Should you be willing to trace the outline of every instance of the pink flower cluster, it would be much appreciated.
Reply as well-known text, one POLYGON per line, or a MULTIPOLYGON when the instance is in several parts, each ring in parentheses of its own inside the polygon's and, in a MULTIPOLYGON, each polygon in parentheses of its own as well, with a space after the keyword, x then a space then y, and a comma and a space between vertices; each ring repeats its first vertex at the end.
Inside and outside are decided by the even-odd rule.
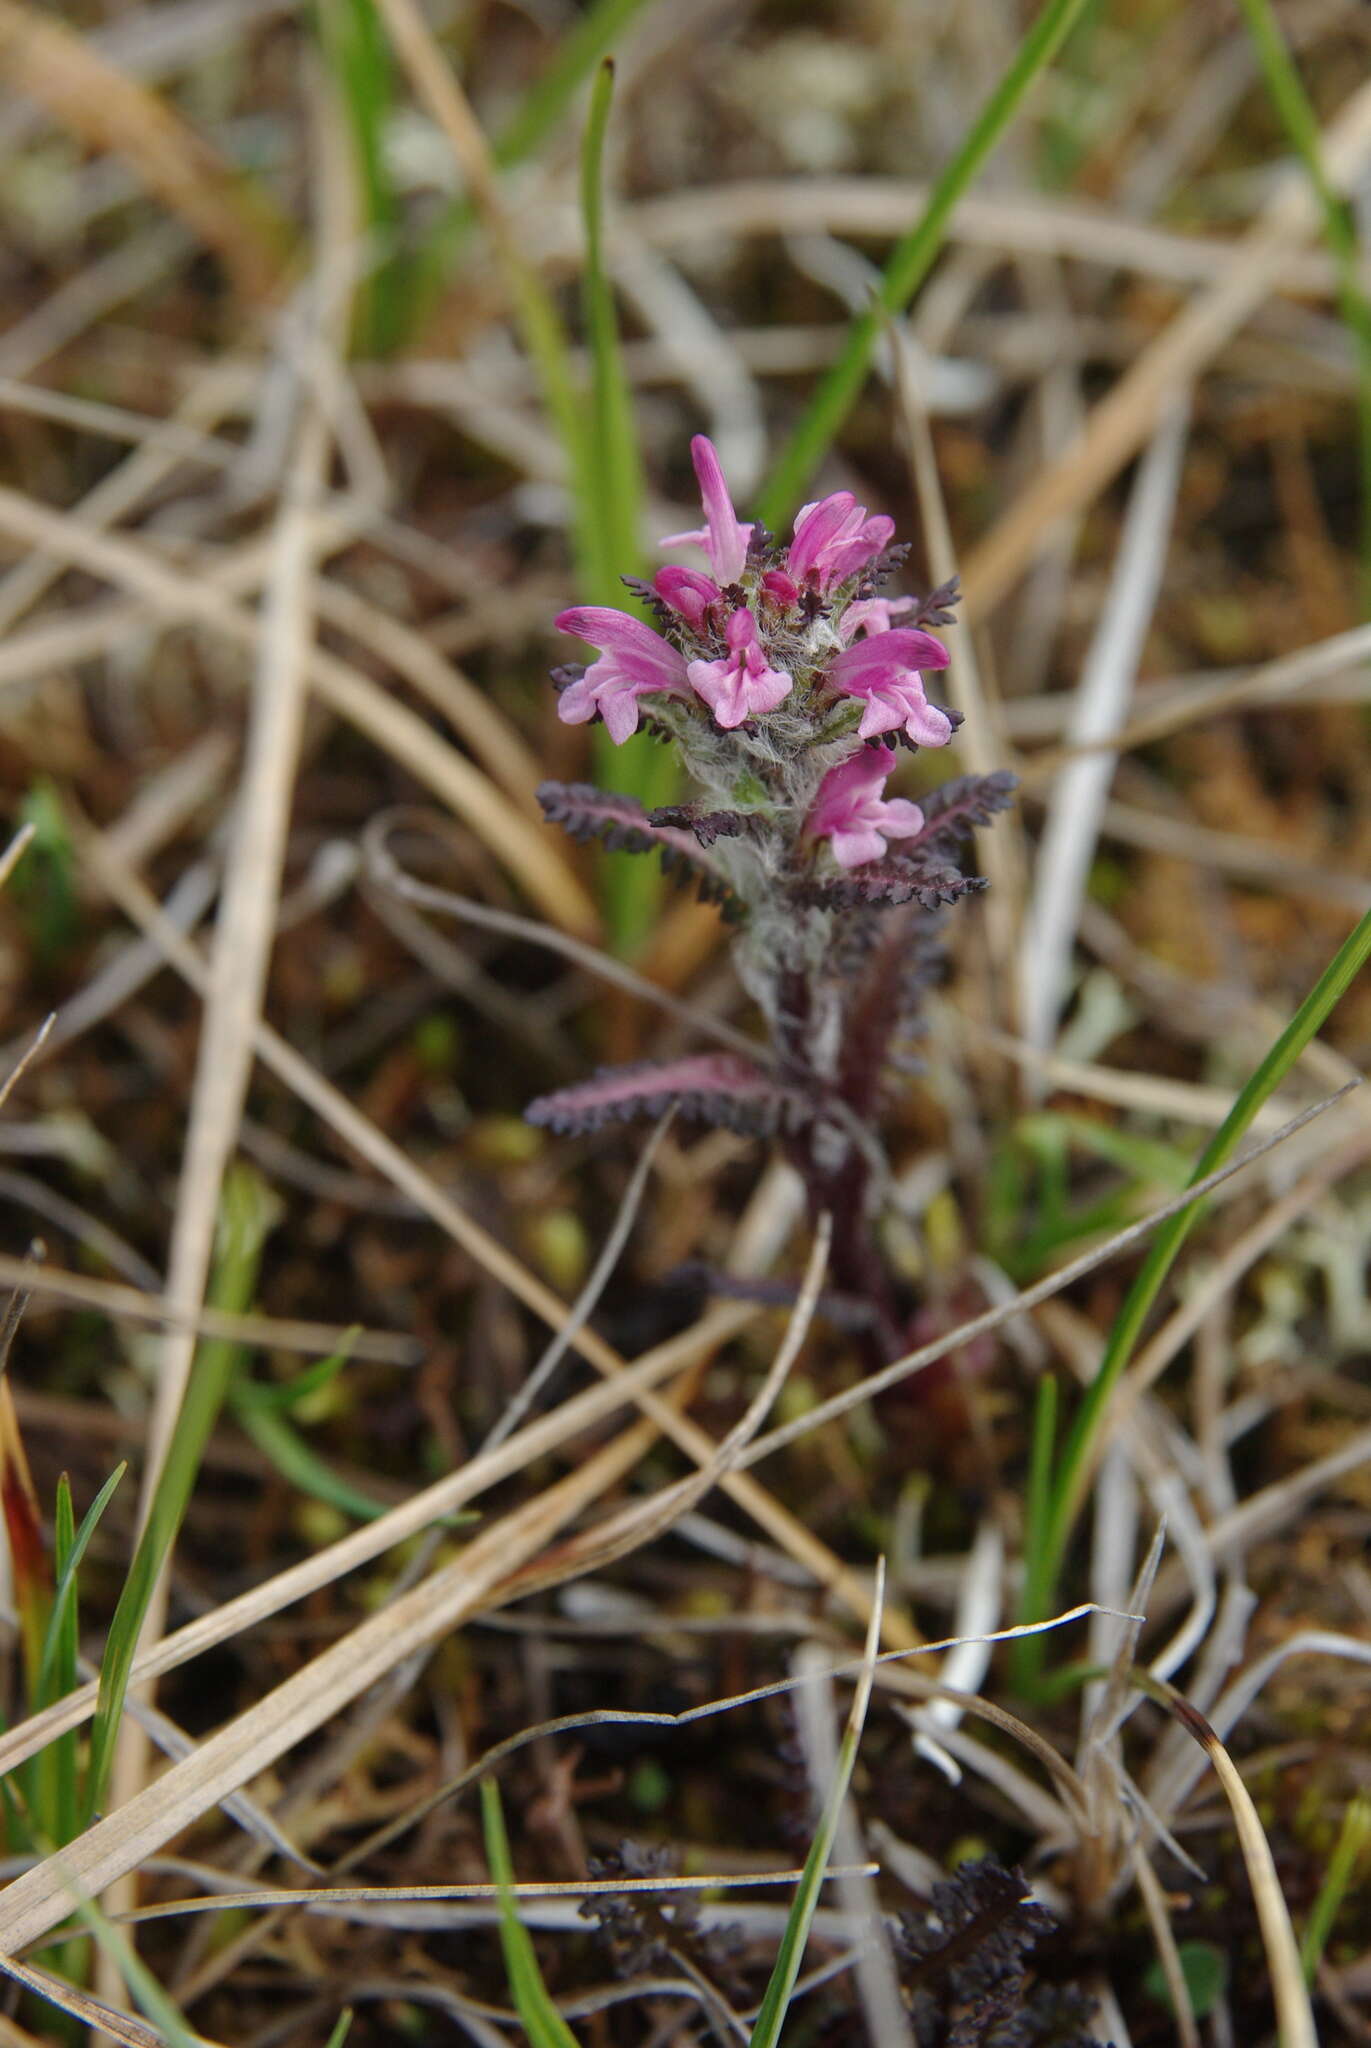
MULTIPOLYGON (((801 508, 788 546, 770 549, 752 525, 738 520, 714 446, 702 435, 691 446, 704 512, 703 527, 665 538, 663 546, 692 545, 702 550, 710 572, 667 566, 652 581, 665 632, 615 608, 585 605, 561 613, 556 626, 596 648, 598 658, 561 691, 557 712, 569 724, 600 717, 617 745, 639 728, 641 699, 671 700, 687 721, 705 716, 719 734, 750 733, 784 706, 790 717, 785 745, 800 749, 834 730, 872 744, 893 733, 921 747, 943 747, 953 738, 954 720, 926 697, 923 672, 947 666, 948 652, 929 632, 895 622, 916 608, 912 599, 877 597, 871 572, 893 540, 894 524, 842 490, 801 508), (833 723, 845 701, 861 707, 859 720, 833 723)), ((836 863, 846 870, 885 856, 887 839, 910 837, 922 828, 922 815, 913 803, 880 795, 896 757, 889 745, 866 744, 829 769, 812 790, 800 837, 806 845, 825 840, 836 863)))

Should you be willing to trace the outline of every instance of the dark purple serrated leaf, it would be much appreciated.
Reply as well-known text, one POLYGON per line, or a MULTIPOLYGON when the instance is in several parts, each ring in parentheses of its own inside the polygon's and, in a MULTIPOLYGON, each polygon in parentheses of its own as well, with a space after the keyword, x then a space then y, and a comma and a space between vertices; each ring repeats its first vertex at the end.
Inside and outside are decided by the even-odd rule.
POLYGON ((654 827, 674 828, 691 832, 700 846, 709 849, 720 837, 738 837, 747 830, 748 820, 744 814, 724 810, 703 812, 689 803, 659 807, 646 814, 648 823, 654 827))
POLYGON ((868 864, 846 876, 807 880, 797 885, 795 893, 801 903, 827 910, 896 907, 915 902, 927 911, 936 909, 984 888, 984 877, 968 877, 936 854, 893 857, 868 864))
POLYGON ((919 800, 925 821, 923 831, 905 846, 910 849, 946 851, 967 837, 974 828, 988 823, 994 815, 1008 807, 1018 786, 1017 778, 1005 771, 985 776, 968 776, 953 779, 930 791, 919 800))
POLYGON ((612 1122, 657 1118, 673 1105, 682 1116, 754 1135, 770 1135, 783 1126, 791 1128, 807 1120, 812 1110, 806 1096, 780 1085, 741 1057, 726 1053, 708 1053, 664 1063, 650 1062, 601 1070, 590 1080, 536 1099, 525 1111, 526 1120, 564 1134, 581 1134, 612 1122))

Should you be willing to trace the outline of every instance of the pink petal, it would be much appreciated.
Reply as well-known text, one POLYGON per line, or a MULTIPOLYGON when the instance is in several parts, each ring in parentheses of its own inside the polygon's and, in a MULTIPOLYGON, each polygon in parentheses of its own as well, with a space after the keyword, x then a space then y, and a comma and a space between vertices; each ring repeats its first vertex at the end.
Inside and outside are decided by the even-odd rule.
POLYGON ((911 706, 904 726, 910 738, 926 747, 942 747, 952 740, 955 729, 950 718, 941 708, 922 701, 911 706))
POLYGON ((905 722, 905 712, 900 704, 873 692, 868 700, 866 709, 857 730, 859 739, 868 739, 900 728, 905 722))
POLYGON ((602 694, 599 706, 605 725, 614 744, 621 745, 638 729, 640 715, 637 695, 630 690, 602 694))
POLYGON ((857 503, 851 492, 841 491, 802 508, 795 521, 794 538, 787 555, 787 571, 798 585, 814 570, 821 552, 838 534, 857 503))
POLYGON ((795 583, 782 571, 773 569, 764 573, 761 579, 762 588, 770 598, 784 609, 790 609, 799 602, 800 593, 795 583))
POLYGON ((607 606, 573 607, 557 616, 556 628, 615 657, 626 674, 651 687, 669 689, 684 684, 684 661, 680 653, 652 628, 628 614, 607 606))
POLYGON ((667 566, 660 570, 653 579, 653 587, 657 595, 697 629, 703 625, 708 613, 722 599, 719 587, 712 579, 696 571, 681 567, 667 566))
POLYGON ((910 800, 897 798, 882 802, 881 832, 889 837, 902 838, 917 836, 924 828, 924 815, 920 807, 910 800))
POLYGON ((715 447, 706 436, 693 437, 691 444, 692 459, 700 489, 710 538, 711 563, 718 581, 724 586, 736 583, 742 574, 752 527, 738 522, 715 447))
POLYGON ((694 436, 691 445, 692 459, 700 487, 707 522, 704 528, 663 537, 660 543, 663 547, 687 544, 703 547, 717 582, 726 587, 737 583, 744 568, 753 525, 738 521, 714 446, 705 436, 694 436))
POLYGON ((882 857, 886 851, 885 841, 873 826, 860 826, 849 830, 835 830, 830 836, 830 843, 834 857, 842 867, 851 868, 882 857))
POLYGON ((892 599, 873 598, 852 603, 847 606, 838 622, 838 631, 844 642, 851 642, 863 631, 868 637, 892 631, 892 620, 896 615, 915 608, 915 600, 908 596, 892 599))
POLYGON ((560 721, 568 723, 583 723, 593 718, 599 709, 594 686, 584 675, 559 693, 557 700, 557 714, 560 721))
MULTIPOLYGON (((920 628, 897 628, 854 641, 837 656, 832 667, 833 676, 846 679, 861 676, 866 688, 865 677, 872 672, 882 670, 891 672, 945 668, 951 658, 941 642, 920 628)), ((839 686, 845 688, 849 685, 845 679, 839 686)))

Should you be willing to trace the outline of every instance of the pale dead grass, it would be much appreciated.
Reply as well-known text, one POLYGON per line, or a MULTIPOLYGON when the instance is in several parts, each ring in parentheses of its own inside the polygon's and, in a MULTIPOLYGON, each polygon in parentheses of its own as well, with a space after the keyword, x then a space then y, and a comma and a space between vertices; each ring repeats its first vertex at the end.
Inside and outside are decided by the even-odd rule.
MULTIPOLYGON (((506 880, 545 920, 555 951, 638 1001, 643 977, 596 957, 599 917, 585 867, 538 819, 539 746, 450 652, 480 659, 519 595, 482 607, 479 535, 456 534, 443 633, 401 616, 352 565, 359 542, 389 564, 431 569, 443 546, 394 493, 376 407, 399 400, 497 454, 535 525, 562 523, 561 464, 499 297, 559 282, 577 246, 554 165, 502 187, 477 115, 411 0, 382 0, 403 66, 476 196, 505 284, 476 256, 464 359, 348 367, 344 345, 353 229, 325 206, 306 239, 321 289, 316 326, 261 324, 285 279, 278 233, 175 104, 76 33, 2 0, 0 46, 20 54, 18 82, 86 148, 114 153, 226 268, 243 319, 236 358, 207 364, 188 347, 147 368, 168 417, 32 384, 0 386, 0 404, 69 433, 132 443, 132 454, 64 512, 19 486, 0 488, 0 532, 27 555, 0 580, 0 689, 40 707, 84 664, 146 662, 174 635, 199 635, 242 694, 101 832, 72 817, 87 905, 114 904, 136 931, 137 976, 105 964, 43 1047, 16 1035, 8 1086, 19 1104, 96 1021, 119 1017, 166 967, 202 1001, 165 1288, 156 1293, 0 1258, 0 1282, 167 1331, 143 1477, 149 1487, 201 1333, 326 1354, 342 1328, 273 1314, 228 1318, 202 1305, 219 1185, 242 1134, 256 1063, 423 1220, 599 1377, 504 1425, 461 1467, 143 1648, 134 1679, 149 1684, 433 1531, 436 1551, 410 1582, 149 1780, 138 1752, 112 1812, 0 1893, 2 1967, 137 2048, 162 2036, 51 1982, 16 1956, 62 1922, 73 1896, 136 1877, 237 1791, 289 1804, 295 1746, 476 1617, 570 1582, 616 1590, 625 1561, 670 1555, 669 1536, 717 1489, 826 1605, 825 1640, 874 1617, 897 1660, 924 1646, 899 1578, 882 1612, 868 1575, 811 1528, 783 1464, 767 1488, 748 1469, 798 1445, 858 1472, 843 1420, 977 1338, 1031 1329, 1044 1353, 1089 1376, 1101 1334, 1066 1294, 1141 1238, 1174 1203, 976 1315, 961 1314, 907 1357, 763 1430, 768 1410, 799 1363, 823 1275, 822 1227, 785 1338, 722 1430, 693 1419, 728 1345, 766 1328, 756 1307, 727 1305, 628 1359, 588 1322, 635 1217, 659 1199, 644 1169, 574 1310, 471 1207, 270 1021, 266 991, 304 779, 335 719, 366 744, 381 793, 400 772, 451 811, 473 856, 466 900, 385 866, 371 876, 414 906, 484 919, 486 943, 527 944, 539 929, 504 900, 506 880), (245 726, 231 834, 217 846, 219 915, 208 954, 181 931, 148 882, 215 810, 245 726), (500 1486, 514 1490, 458 1549, 444 1519, 500 1486), (70 569, 118 593, 94 600, 68 591, 70 569), (685 1477, 661 1477, 663 1439, 685 1456, 685 1477)), ((1175 565, 1163 553, 1169 522, 1185 518, 1183 450, 1171 409, 1243 358, 1243 375, 1280 377, 1283 347, 1314 376, 1335 281, 1303 182, 1291 173, 1251 202, 1245 232, 1221 237, 1005 186, 972 195, 954 221, 952 260, 897 338, 898 383, 932 581, 957 567, 959 444, 940 462, 940 420, 1027 385, 1042 418, 1015 439, 1006 494, 960 561, 978 637, 958 649, 970 769, 1017 759, 1036 803, 987 839, 989 950, 962 983, 961 1099, 942 1076, 948 1154, 964 1164, 993 1142, 974 1095, 1003 1102, 1006 1060, 1030 1085, 1119 1109, 1127 1126, 1214 1125, 1232 1102, 1228 1067, 1189 1080, 1058 1043, 1078 955, 1097 930, 1083 880, 1103 839, 1191 862, 1223 919, 1227 951, 1206 992, 1260 1039, 1273 1013, 1239 970, 1227 888, 1243 880, 1309 900, 1331 923, 1367 901, 1358 870, 1108 797, 1117 757, 1214 729, 1237 712, 1317 719, 1321 687, 1363 691, 1370 627, 1310 634, 1231 669, 1158 686, 1140 677, 1175 565), (1098 578, 1074 594, 1073 549, 1118 472, 1155 436, 1109 594, 1098 578), (1006 251, 1030 278, 1035 340, 976 302, 1006 251), (1102 306, 1106 279, 1126 273, 1170 295, 1132 362, 1134 325, 1102 306), (1094 631, 1080 693, 1016 689, 1015 634, 1037 673, 1094 631), (1075 321, 1123 371, 1094 403, 1061 353, 1075 321), (1033 865, 1037 799, 1060 857, 1033 865), (987 327, 1008 338, 975 364, 955 361, 987 327), (1068 265, 1094 280, 1074 303, 1062 287, 1068 265)), ((1353 1178, 1368 1158, 1365 1105, 1353 1094, 1303 1141, 1298 1087, 1261 1126, 1282 1139, 1223 1191, 1243 1205, 1118 1389, 1093 1500, 1096 1591, 1114 1609, 1166 1517, 1176 1556, 1127 1605, 1148 1620, 1091 1623, 1113 1683, 1083 1700, 1080 1760, 1000 1702, 993 1628, 930 1647, 956 1662, 878 1662, 878 1701, 904 1703, 918 1742, 990 1793, 1085 1911, 1136 1886, 1173 1990, 1181 1972, 1167 1863, 1204 1757, 1218 1773, 1250 1871, 1283 2042, 1315 2040, 1287 1908, 1240 1769, 1188 1708, 1160 1736, 1129 1717, 1134 1655, 1159 1687, 1173 1670, 1227 1738, 1284 1653, 1363 1658, 1360 1638, 1315 1627, 1228 1679, 1248 1648, 1259 1550, 1371 1461, 1367 1429, 1243 1495, 1233 1452, 1289 1399, 1279 1380, 1244 1367, 1233 1320, 1264 1260, 1293 1273, 1292 1231, 1355 1232, 1353 1178), (1157 1397, 1195 1345, 1196 1413, 1157 1397)), ((825 359, 827 329, 740 331, 695 265, 700 248, 790 235, 796 264, 839 289, 856 273, 835 238, 902 232, 921 188, 877 177, 733 180, 724 166, 708 188, 644 197, 624 210, 620 283, 649 333, 627 356, 642 385, 684 388, 742 477, 758 474, 772 379, 825 359)), ((184 231, 125 241, 0 337, 0 369, 20 380, 181 262, 184 231)), ((140 1909, 135 1923, 250 1904, 268 1911, 214 1958, 184 1951, 196 1998, 270 1949, 272 1931, 346 1904, 489 1900, 488 1885, 232 1890, 140 1909)), ((713 913, 669 906, 641 966, 673 1029, 746 1040, 731 1012, 695 1000, 713 913)), ((758 1280, 793 1261, 794 1205, 773 1180, 744 1219, 740 1271, 758 1280)), ((1326 123, 1329 173, 1352 189, 1371 149, 1371 89, 1360 89, 1326 123)), ((10 1771, 91 1713, 93 1685, 0 1736, 0 1768, 10 1771)), ((366 1330, 353 1358, 412 1363, 410 1335, 366 1330)), ((1017 1506, 1002 1490, 984 1525, 1014 1566, 1017 1506)), ((847 1960, 871 1890, 822 1923, 847 1960)), ((1354 1062, 1323 1045, 1303 1065, 1323 1086, 1342 1087, 1354 1062)), ((1327 531, 1300 539, 1315 582, 1337 591, 1327 531)), ((401 1814, 401 1831, 473 1782, 471 1766, 401 1814)), ((868 1962, 858 1971, 869 2011, 891 2018, 889 1977, 868 1962)), ((440 1996, 441 1984, 373 1974, 373 1997, 440 1996)), ((1177 131, 1135 160, 1159 188, 1166 154, 1196 147, 1177 131)), ((297 1815, 304 1850, 330 1830, 320 1793, 297 1815)), ((679 1645, 666 1604, 624 1632, 679 1645)), ((967 1612, 986 1591, 968 1553, 952 1581, 967 1612)), ((533 1716, 517 1747, 591 1721, 533 1716)), ((588 1887, 537 1880, 521 1888, 530 1903, 588 1887)), ((340 1801, 353 1749, 342 1740, 330 1760, 340 1801)), ((792 1881, 775 1857, 752 1883, 792 1881)))

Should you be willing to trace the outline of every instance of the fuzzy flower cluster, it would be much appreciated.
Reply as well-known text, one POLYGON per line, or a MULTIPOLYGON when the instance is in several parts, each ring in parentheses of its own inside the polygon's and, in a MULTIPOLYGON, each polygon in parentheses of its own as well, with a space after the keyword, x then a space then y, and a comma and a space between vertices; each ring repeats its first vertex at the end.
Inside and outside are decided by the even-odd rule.
POLYGON ((850 871, 883 857, 890 842, 914 838, 924 827, 919 806, 883 793, 896 758, 887 736, 911 746, 941 748, 953 737, 955 717, 928 699, 924 677, 949 661, 943 644, 919 625, 916 600, 878 596, 879 581, 892 562, 893 522, 841 491, 801 508, 789 543, 778 544, 736 515, 714 446, 701 435, 691 445, 705 516, 700 529, 665 537, 663 547, 697 547, 709 568, 665 567, 642 592, 659 621, 659 631, 617 608, 578 606, 559 615, 558 628, 597 649, 597 658, 581 672, 560 671, 559 717, 570 724, 601 718, 616 745, 633 735, 646 715, 654 730, 672 737, 712 800, 769 822, 800 827, 791 855, 850 871))
POLYGON ((959 865, 963 842, 1010 799, 1010 776, 957 777, 926 792, 920 803, 886 793, 899 746, 944 748, 958 720, 929 699, 924 678, 948 664, 946 648, 926 627, 950 623, 955 584, 921 601, 882 594, 886 577, 901 559, 890 522, 839 491, 803 508, 784 542, 738 518, 711 442, 700 436, 691 446, 703 503, 703 525, 663 544, 700 550, 704 566, 666 566, 648 583, 631 585, 657 624, 612 607, 573 607, 556 624, 595 651, 589 666, 556 671, 560 718, 573 725, 599 718, 618 745, 642 727, 674 748, 693 785, 684 801, 649 811, 631 797, 582 784, 544 783, 538 793, 548 819, 575 835, 683 866, 738 929, 733 957, 766 1028, 754 1058, 716 1049, 606 1070, 529 1104, 527 1116, 560 1132, 583 1132, 672 1109, 686 1118, 780 1139, 805 1182, 813 1212, 833 1218, 830 1280, 861 1311, 864 1346, 879 1360, 908 1349, 908 1304, 884 1262, 876 1228, 890 1178, 879 1127, 883 1085, 891 1071, 908 1068, 925 995, 939 968, 939 912, 982 884, 959 865))
POLYGON ((898 747, 944 748, 958 720, 928 697, 925 678, 948 665, 947 649, 926 627, 950 623, 955 585, 922 600, 882 594, 885 579, 904 554, 892 546, 893 524, 840 490, 802 508, 786 541, 738 518, 711 442, 698 436, 691 447, 703 503, 703 525, 663 543, 698 550, 703 566, 668 566, 634 590, 657 624, 612 607, 586 606, 563 611, 556 624, 595 651, 589 666, 555 670, 561 719, 575 725, 599 718, 618 745, 641 727, 673 747, 691 781, 685 800, 649 811, 633 798, 582 784, 544 783, 538 794, 548 818, 578 837, 637 852, 658 849, 667 865, 684 868, 738 929, 734 960, 771 1040, 761 1065, 721 1053, 694 1053, 672 1062, 609 1071, 530 1105, 531 1117, 564 1131, 676 1108, 683 1114, 741 1129, 783 1133, 818 1205, 850 1217, 855 1243, 833 1263, 864 1288, 858 1252, 881 1146, 874 1126, 883 1078, 917 1028, 920 1003, 937 963, 937 912, 981 884, 958 864, 963 841, 1009 799, 1010 777, 966 777, 942 783, 917 802, 887 793, 898 747))

